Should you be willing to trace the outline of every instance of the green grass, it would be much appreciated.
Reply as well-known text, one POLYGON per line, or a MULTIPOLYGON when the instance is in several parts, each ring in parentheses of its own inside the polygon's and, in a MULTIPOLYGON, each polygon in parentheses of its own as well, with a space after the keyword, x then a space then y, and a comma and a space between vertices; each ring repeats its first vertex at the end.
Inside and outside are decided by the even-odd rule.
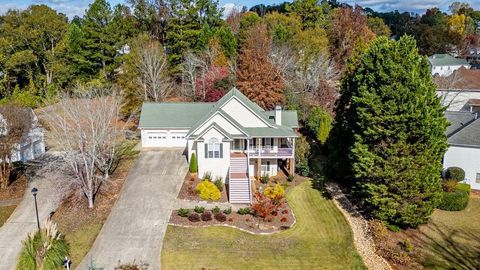
POLYGON ((82 260, 88 252, 93 244, 102 227, 103 222, 99 222, 83 226, 83 227, 69 234, 66 234, 65 238, 70 245, 70 258, 72 262, 72 269, 74 269, 82 260))
POLYGON ((416 247, 422 255, 420 261, 427 269, 480 269, 480 197, 471 197, 469 204, 465 210, 461 211, 451 211, 435 210, 428 225, 422 226, 417 234, 413 237, 417 243, 416 247))
POLYGON ((224 227, 188 228, 169 226, 165 237, 162 253, 162 269, 343 269, 366 269, 361 258, 354 247, 351 230, 347 222, 331 200, 324 198, 319 191, 311 188, 311 184, 307 181, 294 188, 287 194, 287 198, 296 215, 297 221, 293 228, 274 235, 253 235, 236 229, 224 227))
POLYGON ((17 205, 12 205, 14 206, 8 206, 0 207, 0 227, 4 224, 13 212, 15 210, 16 206, 17 205))

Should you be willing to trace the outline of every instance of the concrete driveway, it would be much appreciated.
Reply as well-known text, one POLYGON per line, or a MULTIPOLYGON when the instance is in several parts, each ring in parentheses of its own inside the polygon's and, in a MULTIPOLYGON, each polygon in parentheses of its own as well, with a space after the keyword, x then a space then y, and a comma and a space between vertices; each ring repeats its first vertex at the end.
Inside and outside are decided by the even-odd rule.
POLYGON ((120 196, 90 251, 81 263, 77 269, 85 270, 92 261, 95 266, 107 270, 114 269, 119 263, 142 262, 149 264, 149 270, 155 270, 160 269, 160 256, 163 240, 170 214, 175 204, 176 198, 188 169, 187 161, 183 155, 183 149, 164 149, 160 150, 150 150, 141 152, 139 157, 130 172, 121 192, 120 196))

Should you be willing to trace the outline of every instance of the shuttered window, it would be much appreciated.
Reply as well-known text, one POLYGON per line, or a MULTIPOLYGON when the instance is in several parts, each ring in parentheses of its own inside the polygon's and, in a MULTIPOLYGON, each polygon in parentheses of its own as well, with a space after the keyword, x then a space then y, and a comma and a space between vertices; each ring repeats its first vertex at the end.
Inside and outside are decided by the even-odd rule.
POLYGON ((213 138, 209 140, 208 144, 205 145, 206 154, 205 158, 223 158, 223 144, 218 141, 217 139, 213 138))

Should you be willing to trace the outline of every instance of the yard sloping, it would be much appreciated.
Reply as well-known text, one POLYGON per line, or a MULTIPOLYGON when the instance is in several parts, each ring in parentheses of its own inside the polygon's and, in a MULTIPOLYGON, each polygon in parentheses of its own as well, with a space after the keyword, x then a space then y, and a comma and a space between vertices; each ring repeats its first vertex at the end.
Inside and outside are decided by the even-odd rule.
POLYGON ((287 198, 297 218, 297 222, 293 228, 273 235, 253 235, 236 229, 224 227, 188 228, 169 226, 165 238, 161 256, 163 269, 343 269, 366 269, 353 244, 352 233, 348 223, 332 201, 323 197, 321 192, 312 188, 311 183, 307 181, 294 188, 287 194, 287 198))

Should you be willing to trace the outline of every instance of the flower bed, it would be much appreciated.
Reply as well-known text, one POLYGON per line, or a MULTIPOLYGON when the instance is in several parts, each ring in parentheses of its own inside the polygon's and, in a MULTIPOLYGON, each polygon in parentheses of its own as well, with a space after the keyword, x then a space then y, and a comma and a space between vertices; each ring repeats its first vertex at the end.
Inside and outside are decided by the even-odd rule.
POLYGON ((252 214, 247 214, 248 210, 246 208, 242 208, 243 211, 233 211, 229 214, 227 209, 223 209, 219 212, 212 209, 200 209, 203 207, 198 207, 195 209, 188 209, 188 214, 186 214, 186 209, 172 211, 169 223, 173 225, 193 227, 218 226, 229 226, 234 227, 253 233, 273 233, 287 229, 289 229, 295 222, 295 217, 288 204, 285 204, 283 208, 272 216, 271 220, 265 220, 252 214))
MULTIPOLYGON (((179 199, 197 201, 203 201, 200 197, 198 193, 195 189, 203 180, 198 177, 191 177, 191 175, 187 174, 185 178, 178 196, 179 199)), ((221 196, 219 200, 215 201, 216 202, 226 202, 228 201, 227 192, 225 187, 223 184, 223 190, 221 190, 221 196)), ((206 201, 210 201, 212 200, 208 200, 206 201)))

